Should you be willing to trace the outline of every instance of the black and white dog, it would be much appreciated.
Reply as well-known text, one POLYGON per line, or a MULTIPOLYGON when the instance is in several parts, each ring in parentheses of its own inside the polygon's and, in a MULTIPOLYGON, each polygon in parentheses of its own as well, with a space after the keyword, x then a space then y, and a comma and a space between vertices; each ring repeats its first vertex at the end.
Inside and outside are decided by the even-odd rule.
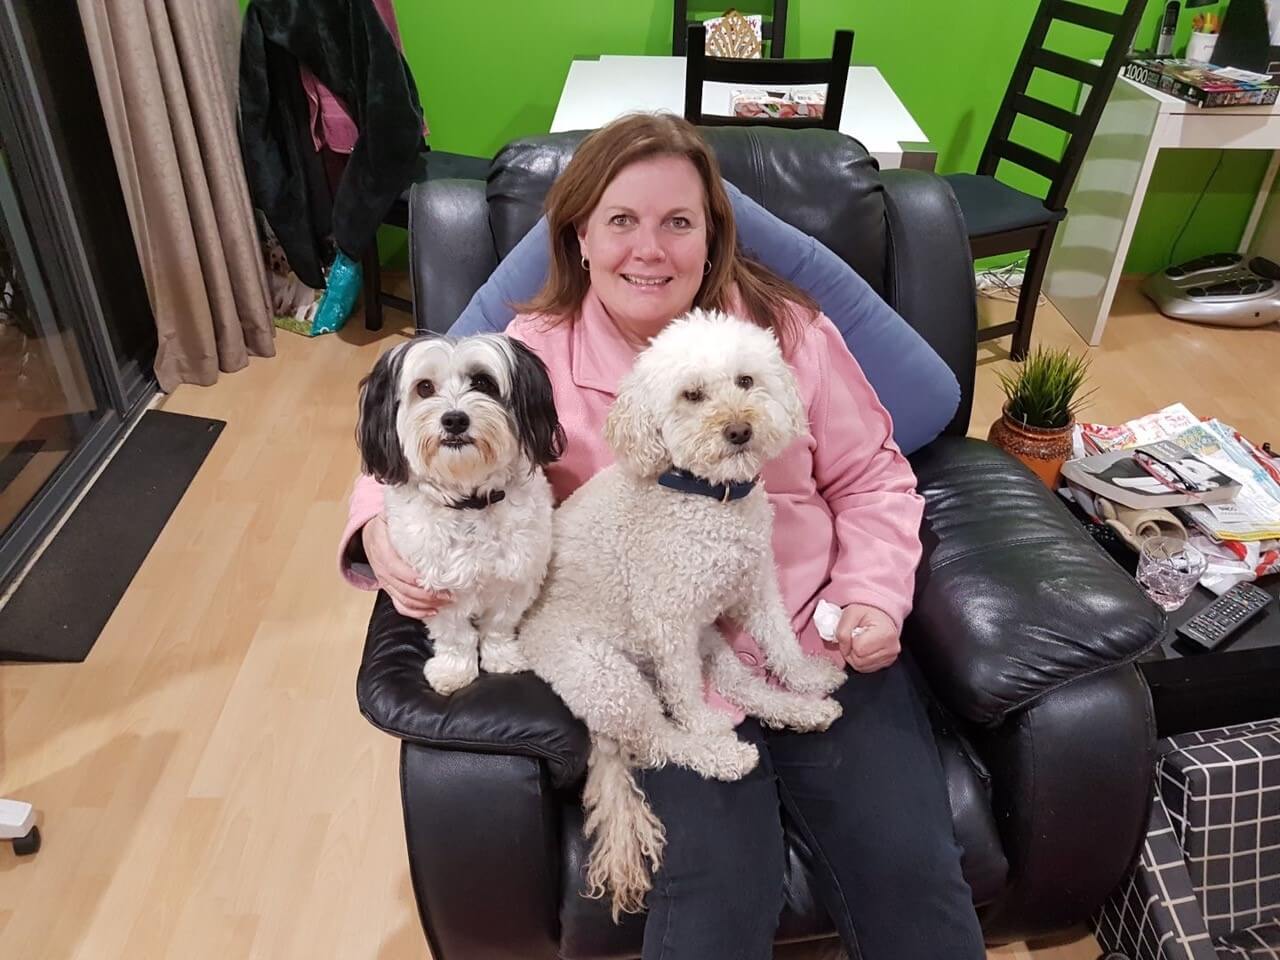
POLYGON ((428 621, 435 651, 424 667, 425 677, 434 690, 447 695, 476 679, 480 665, 488 672, 515 672, 527 666, 514 636, 518 623, 539 592, 551 554, 552 493, 542 468, 558 458, 564 443, 547 371, 540 359, 520 342, 500 335, 482 335, 457 340, 434 336, 416 338, 385 353, 361 384, 358 439, 365 470, 385 485, 385 515, 392 543, 402 558, 417 570, 422 587, 451 592, 453 600, 428 621))

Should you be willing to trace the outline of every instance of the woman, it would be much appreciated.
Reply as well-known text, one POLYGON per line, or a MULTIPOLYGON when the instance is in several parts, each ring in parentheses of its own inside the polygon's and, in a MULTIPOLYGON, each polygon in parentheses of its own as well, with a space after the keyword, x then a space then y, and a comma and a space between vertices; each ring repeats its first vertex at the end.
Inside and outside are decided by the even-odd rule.
MULTIPOLYGON (((810 433, 767 467, 762 477, 775 510, 774 545, 784 598, 805 649, 845 661, 854 671, 837 694, 845 713, 827 732, 804 734, 767 731, 751 719, 738 726, 739 735, 761 747, 761 765, 740 782, 711 781, 675 767, 643 772, 640 783, 668 833, 663 865, 654 879, 644 933, 643 959, 769 958, 784 893, 783 818, 804 837, 821 896, 850 954, 863 960, 977 960, 986 954, 952 829, 941 766, 928 722, 900 653, 900 626, 910 607, 922 506, 908 465, 891 439, 890 420, 835 329, 808 296, 737 253, 733 214, 714 157, 691 124, 670 116, 637 115, 621 119, 585 139, 547 197, 551 266, 547 285, 509 328, 547 363, 567 441, 564 457, 547 471, 559 501, 611 461, 600 431, 619 381, 650 337, 693 306, 720 308, 774 329, 797 376, 810 418, 810 433), (837 648, 823 645, 810 620, 819 598, 842 606, 837 648)), ((348 538, 359 536, 378 582, 346 574, 362 587, 381 584, 410 615, 428 615, 449 597, 423 594, 388 545, 376 483, 362 477, 353 496, 348 538)), ((760 663, 750 637, 731 640, 745 663, 760 663)))
MULTIPOLYGON (((739 251, 810 295, 839 330, 850 352, 857 358, 883 406, 892 415, 894 440, 907 455, 931 442, 948 426, 960 405, 961 391, 954 373, 925 340, 884 301, 861 276, 833 251, 756 203, 729 180, 721 180, 732 206, 739 251)), ((540 292, 549 273, 549 232, 544 215, 503 258, 448 331, 455 336, 505 331, 514 318, 514 305, 528 302, 540 292)))

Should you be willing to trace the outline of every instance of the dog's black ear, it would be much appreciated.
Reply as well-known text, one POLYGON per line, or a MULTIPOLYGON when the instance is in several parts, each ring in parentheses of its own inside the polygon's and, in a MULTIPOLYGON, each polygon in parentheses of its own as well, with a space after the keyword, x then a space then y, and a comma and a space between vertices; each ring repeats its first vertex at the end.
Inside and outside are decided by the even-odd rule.
POLYGON ((558 419, 551 382, 545 365, 535 353, 518 340, 509 339, 514 358, 510 404, 520 445, 530 462, 538 466, 545 466, 557 460, 563 452, 566 438, 558 419))
POLYGON ((396 425, 399 402, 398 389, 400 374, 406 349, 402 346, 383 353, 370 373, 360 383, 359 418, 357 428, 357 441, 362 459, 363 470, 385 484, 399 484, 408 481, 408 464, 400 445, 396 425))

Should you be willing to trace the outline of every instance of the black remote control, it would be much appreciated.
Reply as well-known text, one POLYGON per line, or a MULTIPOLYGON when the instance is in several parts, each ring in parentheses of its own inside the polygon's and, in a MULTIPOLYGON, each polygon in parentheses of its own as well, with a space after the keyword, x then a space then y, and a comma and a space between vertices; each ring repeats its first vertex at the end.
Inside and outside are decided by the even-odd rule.
POLYGON ((1271 603, 1271 596, 1265 591, 1251 583, 1241 582, 1228 590, 1179 627, 1176 632, 1195 645, 1207 651, 1215 649, 1271 603))

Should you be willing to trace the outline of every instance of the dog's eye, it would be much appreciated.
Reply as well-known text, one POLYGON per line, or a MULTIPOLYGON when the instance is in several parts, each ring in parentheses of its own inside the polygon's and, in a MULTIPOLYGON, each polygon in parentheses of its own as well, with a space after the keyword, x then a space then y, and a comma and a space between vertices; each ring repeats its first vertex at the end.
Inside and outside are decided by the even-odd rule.
POLYGON ((691 403, 700 403, 705 399, 705 395, 702 389, 693 389, 682 392, 683 399, 691 403))
POLYGON ((418 382, 416 386, 416 391, 418 396, 425 399, 434 396, 435 392, 434 384, 429 380, 424 379, 418 382))
POLYGON ((735 379, 735 385, 744 390, 750 390, 754 384, 754 381, 752 377, 748 375, 741 375, 735 379))
POLYGON ((470 383, 471 389, 489 396, 494 397, 498 396, 498 388, 497 384, 492 377, 484 373, 477 373, 472 375, 470 383))

